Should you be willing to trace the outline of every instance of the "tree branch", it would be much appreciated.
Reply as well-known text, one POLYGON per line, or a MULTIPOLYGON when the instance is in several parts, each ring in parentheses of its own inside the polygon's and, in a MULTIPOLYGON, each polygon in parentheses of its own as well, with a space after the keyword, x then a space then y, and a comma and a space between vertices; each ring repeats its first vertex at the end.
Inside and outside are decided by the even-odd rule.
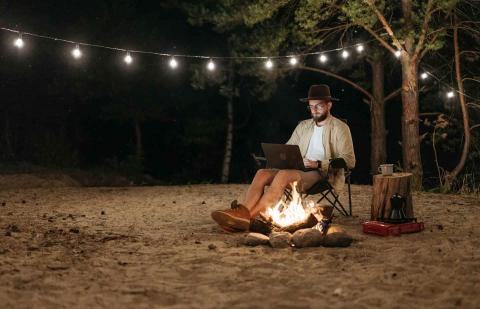
POLYGON ((431 10, 432 10, 433 1, 432 0, 428 0, 422 27, 420 36, 415 49, 414 53, 412 57, 413 61, 417 61, 416 60, 420 54, 425 42, 426 34, 431 17, 433 13, 431 10))
MULTIPOLYGON (((370 101, 373 101, 374 99, 373 95, 365 89, 358 84, 344 77, 332 72, 318 68, 315 68, 301 65, 296 68, 300 69, 325 74, 325 75, 330 76, 347 83, 362 93, 369 98, 370 101)), ((370 102, 366 104, 370 105, 370 102)))
POLYGON ((379 35, 372 29, 371 28, 366 26, 367 25, 360 24, 361 28, 362 27, 368 32, 382 45, 388 50, 392 53, 395 53, 396 51, 393 47, 379 35))
POLYGON ((383 101, 384 103, 391 99, 392 99, 396 96, 400 94, 402 89, 400 88, 398 88, 398 89, 392 92, 385 97, 383 101))
MULTIPOLYGON (((378 9, 375 4, 373 0, 364 0, 369 6, 375 14, 380 21, 383 26, 383 27, 387 32, 388 33, 397 49, 402 49, 402 45, 401 44, 395 35, 393 31, 388 22, 384 16, 378 9)), ((395 52, 395 49, 394 51, 392 47, 393 52, 395 52)))
POLYGON ((472 125, 474 126, 470 127, 470 131, 471 131, 476 128, 479 127, 480 127, 480 124, 475 124, 477 125, 472 125))

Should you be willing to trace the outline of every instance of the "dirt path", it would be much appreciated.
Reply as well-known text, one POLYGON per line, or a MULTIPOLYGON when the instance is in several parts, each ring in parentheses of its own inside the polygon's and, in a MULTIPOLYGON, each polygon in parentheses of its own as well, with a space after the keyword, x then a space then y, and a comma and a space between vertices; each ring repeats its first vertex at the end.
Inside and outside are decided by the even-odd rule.
POLYGON ((199 185, 170 187, 90 188, 43 188, 0 191, 0 308, 90 307, 139 308, 169 307, 174 308, 243 308, 262 307, 291 308, 295 307, 312 308, 328 307, 341 308, 474 308, 480 306, 480 202, 473 197, 421 193, 414 196, 414 207, 417 217, 426 222, 426 230, 422 233, 385 238, 361 234, 360 223, 369 217, 371 186, 353 186, 354 218, 335 218, 356 239, 350 248, 273 249, 266 247, 246 247, 242 245, 243 234, 225 234, 210 219, 210 211, 224 207, 246 190, 246 185, 199 185))

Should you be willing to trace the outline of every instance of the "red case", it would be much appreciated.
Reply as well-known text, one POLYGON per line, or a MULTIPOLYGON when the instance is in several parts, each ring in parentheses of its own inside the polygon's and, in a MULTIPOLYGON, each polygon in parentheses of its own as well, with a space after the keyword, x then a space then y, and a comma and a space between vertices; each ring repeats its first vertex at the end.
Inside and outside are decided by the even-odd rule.
POLYGON ((381 236, 399 236, 403 233, 409 233, 418 232, 424 230, 424 222, 413 222, 397 224, 391 224, 378 221, 367 221, 362 224, 364 233, 380 235, 381 236))

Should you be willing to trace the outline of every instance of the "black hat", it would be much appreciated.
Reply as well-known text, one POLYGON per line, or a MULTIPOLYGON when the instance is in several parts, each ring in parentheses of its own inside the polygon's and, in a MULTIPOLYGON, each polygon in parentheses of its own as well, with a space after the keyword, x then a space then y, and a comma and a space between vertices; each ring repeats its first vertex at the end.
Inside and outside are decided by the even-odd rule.
POLYGON ((331 96, 329 86, 324 84, 320 84, 322 85, 312 85, 309 89, 308 93, 308 97, 300 99, 301 102, 307 102, 310 100, 323 100, 338 101, 338 99, 331 96))

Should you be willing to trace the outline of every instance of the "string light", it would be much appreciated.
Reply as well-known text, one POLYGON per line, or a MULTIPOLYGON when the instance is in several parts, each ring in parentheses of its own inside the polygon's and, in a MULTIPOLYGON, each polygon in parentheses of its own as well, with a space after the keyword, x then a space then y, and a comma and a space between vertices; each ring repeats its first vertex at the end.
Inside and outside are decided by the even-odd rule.
POLYGON ((210 71, 213 71, 215 68, 215 64, 212 59, 210 59, 207 65, 207 69, 210 71))
POLYGON ((15 39, 14 44, 16 47, 20 49, 23 48, 24 44, 24 42, 22 38, 22 33, 18 32, 20 33, 18 33, 19 35, 17 39, 15 39))
POLYGON ((273 63, 269 58, 265 63, 265 67, 268 69, 272 69, 273 67, 273 63))
POLYGON ((169 63, 169 65, 172 69, 176 69, 178 65, 178 63, 174 57, 172 57, 169 63))
MULTIPOLYGON (((124 49, 120 48, 96 44, 92 44, 87 42, 78 43, 68 40, 56 37, 25 32, 22 32, 8 28, 0 27, 0 30, 17 33, 18 37, 13 42, 14 46, 21 50, 25 46, 25 42, 23 41, 22 34, 25 34, 30 36, 72 44, 76 44, 76 46, 71 52, 72 56, 77 59, 82 57, 82 52, 78 45, 88 46, 117 51, 125 51, 124 49)), ((349 48, 355 48, 358 53, 364 52, 365 48, 363 43, 359 43, 349 46, 345 46, 342 48, 337 48, 320 52, 311 52, 294 55, 284 56, 275 56, 274 59, 289 58, 289 62, 292 66, 298 64, 298 57, 301 56, 305 57, 309 56, 318 55, 318 60, 322 63, 328 62, 328 58, 325 53, 342 50, 341 55, 344 59, 348 58, 351 54, 346 50, 349 48)), ((175 55, 167 53, 141 50, 134 50, 133 52, 138 53, 154 55, 165 57, 171 57, 169 64, 172 69, 177 68, 178 64, 174 56, 185 58, 210 59, 210 60, 207 64, 207 69, 211 71, 215 69, 215 64, 210 57, 202 55, 188 55, 190 54, 175 55)), ((268 69, 272 69, 274 67, 274 63, 271 58, 260 55, 261 56, 239 56, 217 57, 215 58, 226 59, 244 59, 248 60, 257 59, 267 59, 264 66, 268 69)), ((430 77, 430 76, 437 80, 440 79, 430 72, 424 72, 419 76, 422 80, 430 77)), ((127 53, 123 60, 124 60, 126 64, 131 64, 133 59, 128 50, 127 53)), ((400 58, 402 54, 402 48, 394 52, 395 57, 400 58)), ((455 91, 450 91, 446 93, 447 98, 453 98, 455 95, 455 91)), ((368 43, 376 40, 373 39, 365 43, 368 43)), ((474 98, 463 93, 461 94, 472 98, 474 98)), ((446 85, 451 89, 454 88, 448 85, 446 85)))
POLYGON ((74 49, 73 49, 71 53, 72 55, 75 59, 79 59, 82 55, 82 53, 80 49, 78 43, 74 49))
POLYGON ((125 57, 124 58, 125 63, 128 65, 130 65, 132 63, 133 59, 130 54, 131 53, 127 51, 127 53, 125 57))

